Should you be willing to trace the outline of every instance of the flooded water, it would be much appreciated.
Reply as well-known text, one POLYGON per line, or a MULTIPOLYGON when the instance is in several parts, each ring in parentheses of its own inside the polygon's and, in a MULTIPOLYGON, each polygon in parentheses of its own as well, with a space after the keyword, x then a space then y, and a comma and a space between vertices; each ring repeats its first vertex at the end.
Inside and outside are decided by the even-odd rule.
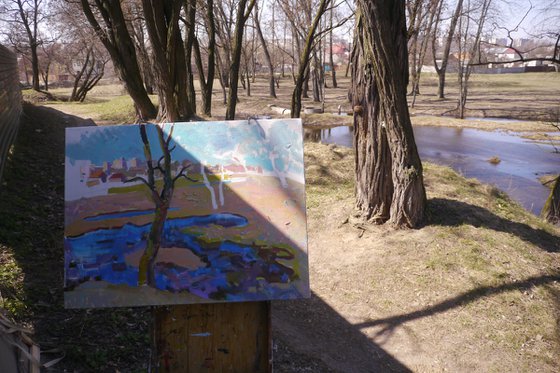
MULTIPOLYGON (((526 209, 534 213, 539 214, 550 191, 538 181, 537 177, 547 174, 558 173, 560 169, 560 154, 553 153, 553 147, 549 145, 538 144, 507 133, 443 127, 416 127, 414 131, 421 159, 440 164, 450 166, 466 177, 476 178, 482 182, 494 185, 522 204, 526 209), (492 157, 498 157, 502 161, 498 164, 492 164, 487 160, 492 157)), ((353 140, 352 127, 337 127, 331 129, 321 130, 306 136, 311 140, 351 147, 353 140)))

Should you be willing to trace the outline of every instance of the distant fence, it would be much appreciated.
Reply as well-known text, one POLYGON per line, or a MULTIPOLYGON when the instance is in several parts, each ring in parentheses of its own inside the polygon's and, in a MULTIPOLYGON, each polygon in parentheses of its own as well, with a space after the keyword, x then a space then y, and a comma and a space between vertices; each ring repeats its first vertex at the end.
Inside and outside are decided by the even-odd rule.
MULTIPOLYGON (((473 68, 473 73, 478 74, 515 74, 519 73, 540 72, 554 72, 558 71, 556 66, 547 65, 545 66, 536 66, 514 67, 506 67, 490 68, 483 66, 477 66, 473 68)), ((436 73, 435 66, 422 65, 422 72, 431 73, 436 73)), ((446 73, 457 73, 459 69, 455 66, 448 66, 446 73)))
POLYGON ((16 137, 19 125, 20 117, 22 112, 21 97, 21 92, 18 79, 17 62, 16 55, 4 46, 0 45, 0 180, 10 148, 16 137))
POLYGON ((548 66, 533 66, 517 67, 497 68, 493 68, 477 67, 474 69, 474 73, 481 74, 503 74, 537 72, 555 72, 556 70, 554 66, 546 65, 548 66))

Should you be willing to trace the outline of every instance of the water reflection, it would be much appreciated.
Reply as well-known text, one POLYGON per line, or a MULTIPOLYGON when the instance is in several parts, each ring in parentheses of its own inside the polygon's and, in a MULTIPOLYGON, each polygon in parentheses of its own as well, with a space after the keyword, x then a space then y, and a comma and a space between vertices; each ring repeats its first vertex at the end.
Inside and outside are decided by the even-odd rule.
MULTIPOLYGON (((538 144, 507 133, 483 131, 467 128, 431 127, 414 127, 415 136, 421 159, 440 164, 450 166, 465 176, 476 178, 482 182, 495 185, 520 203, 528 210, 534 213, 539 214, 549 192, 547 188, 541 185, 537 178, 542 175, 558 173, 560 169, 560 155, 553 153, 553 146, 542 144, 538 144), (487 161, 494 156, 500 158, 500 163, 492 164, 487 161)), ((352 127, 336 127, 331 129, 317 130, 306 130, 306 139, 328 144, 332 143, 344 146, 351 147, 353 143, 352 127)))

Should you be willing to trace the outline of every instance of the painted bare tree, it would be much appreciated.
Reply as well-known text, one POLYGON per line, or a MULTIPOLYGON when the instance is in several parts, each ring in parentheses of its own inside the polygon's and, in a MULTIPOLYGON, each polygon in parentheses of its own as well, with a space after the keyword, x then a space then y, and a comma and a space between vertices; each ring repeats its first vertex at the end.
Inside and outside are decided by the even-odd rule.
POLYGON ((397 227, 418 227, 423 221, 426 202, 422 166, 416 147, 406 99, 406 90, 408 81, 407 42, 404 0, 358 0, 355 41, 352 56, 352 95, 354 111, 354 141, 356 162, 356 203, 361 215, 367 220, 377 223, 389 222, 397 227))
POLYGON ((154 216, 148 237, 146 247, 139 263, 138 286, 147 285, 152 287, 156 287, 155 267, 156 259, 162 243, 164 228, 174 191, 175 183, 181 178, 185 178, 193 182, 197 180, 190 179, 187 175, 188 166, 183 167, 174 174, 172 167, 172 159, 171 154, 175 147, 171 145, 173 129, 173 124, 168 134, 164 134, 163 125, 154 125, 156 130, 160 149, 163 155, 156 161, 154 160, 150 143, 147 131, 148 126, 143 124, 139 126, 140 135, 143 145, 143 150, 147 165, 147 178, 139 176, 127 180, 124 182, 142 182, 149 190, 151 199, 154 204, 155 209, 154 216), (157 171, 162 177, 162 183, 156 182, 157 171))

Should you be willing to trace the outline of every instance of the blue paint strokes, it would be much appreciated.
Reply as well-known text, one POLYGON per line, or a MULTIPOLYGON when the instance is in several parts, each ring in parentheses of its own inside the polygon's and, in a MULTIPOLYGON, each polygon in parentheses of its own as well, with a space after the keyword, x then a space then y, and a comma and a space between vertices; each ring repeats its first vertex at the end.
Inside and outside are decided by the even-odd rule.
POLYGON ((211 333, 207 332, 203 332, 205 333, 192 333, 191 336, 198 337, 207 337, 211 336, 211 333))
MULTIPOLYGON (((199 257, 203 265, 194 269, 183 268, 173 263, 157 263, 155 270, 156 284, 157 289, 175 292, 185 291, 206 299, 240 301, 245 300, 292 299, 302 297, 293 282, 298 276, 292 269, 276 261, 280 259, 293 259, 293 254, 287 249, 268 246, 246 245, 229 241, 206 243, 194 234, 185 233, 187 227, 217 225, 227 228, 247 226, 248 222, 244 216, 227 213, 219 213, 210 215, 171 219, 165 222, 162 247, 170 247, 187 250, 199 257)), ((134 253, 142 253, 146 246, 147 239, 152 223, 141 226, 126 224, 119 228, 97 230, 78 236, 65 238, 65 281, 67 290, 71 290, 83 282, 101 280, 114 284, 122 284, 137 287, 138 269, 126 263, 125 256, 134 253)))

